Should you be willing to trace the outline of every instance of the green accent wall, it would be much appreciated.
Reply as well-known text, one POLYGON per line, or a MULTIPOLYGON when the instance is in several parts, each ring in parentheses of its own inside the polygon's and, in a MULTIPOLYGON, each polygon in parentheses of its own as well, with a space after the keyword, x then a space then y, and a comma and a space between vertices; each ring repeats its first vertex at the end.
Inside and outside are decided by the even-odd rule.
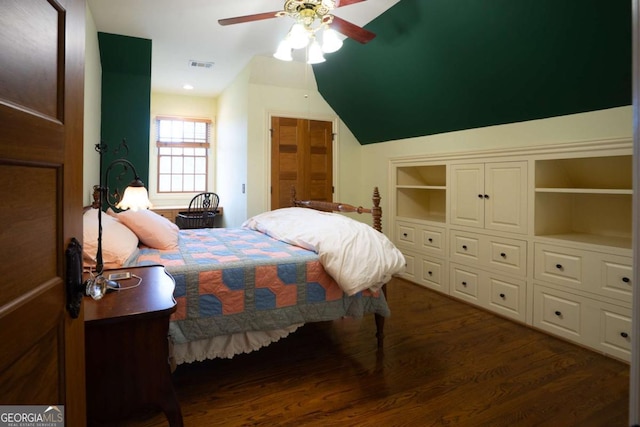
MULTIPOLYGON (((130 154, 123 157, 133 163, 138 174, 148 188, 149 180, 150 95, 151 91, 151 60, 152 44, 151 40, 99 32, 98 37, 102 71, 101 138, 108 146, 104 164, 104 169, 114 160, 123 156, 122 152, 115 152, 122 139, 126 139, 130 154)), ((132 173, 125 176, 125 186, 116 182, 114 176, 119 170, 115 167, 110 176, 109 189, 117 188, 123 189, 133 177, 132 173)))
POLYGON ((361 144, 366 144, 598 110, 631 105, 632 66, 631 1, 625 0, 402 0, 365 28, 378 34, 374 40, 364 46, 348 38, 340 51, 326 56, 327 61, 313 66, 320 93, 346 124, 361 144))

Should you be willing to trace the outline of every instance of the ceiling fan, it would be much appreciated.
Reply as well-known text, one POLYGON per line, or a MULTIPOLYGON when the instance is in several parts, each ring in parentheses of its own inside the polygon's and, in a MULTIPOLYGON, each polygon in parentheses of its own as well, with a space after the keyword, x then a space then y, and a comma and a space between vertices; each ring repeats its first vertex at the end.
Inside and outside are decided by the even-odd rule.
POLYGON ((331 26, 332 29, 346 36, 363 44, 368 43, 377 35, 352 23, 331 14, 334 9, 362 2, 367 0, 285 0, 283 11, 268 12, 217 20, 222 26, 268 19, 285 16, 293 18, 297 23, 302 24, 309 33, 314 33, 318 28, 331 26))

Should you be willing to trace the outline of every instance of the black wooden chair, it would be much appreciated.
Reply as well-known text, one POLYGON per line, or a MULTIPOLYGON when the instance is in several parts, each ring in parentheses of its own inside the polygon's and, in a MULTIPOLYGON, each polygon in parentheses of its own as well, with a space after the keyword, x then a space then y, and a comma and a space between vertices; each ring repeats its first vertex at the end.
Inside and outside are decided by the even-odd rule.
POLYGON ((216 193, 208 192, 204 192, 195 196, 191 201, 187 210, 189 211, 179 212, 176 218, 176 223, 180 229, 214 228, 214 219, 219 203, 219 198, 216 193))

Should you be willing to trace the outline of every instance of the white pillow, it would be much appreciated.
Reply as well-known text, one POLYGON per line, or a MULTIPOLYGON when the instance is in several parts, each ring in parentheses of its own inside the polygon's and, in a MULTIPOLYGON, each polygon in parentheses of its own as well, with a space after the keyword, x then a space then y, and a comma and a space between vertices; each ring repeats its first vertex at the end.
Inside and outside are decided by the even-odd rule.
MULTIPOLYGON (((104 213, 101 214, 102 231, 102 248, 103 262, 105 266, 112 267, 122 266, 138 249, 138 237, 129 229, 115 219, 104 213)), ((89 209, 83 216, 83 255, 85 259, 90 260, 95 264, 97 250, 98 228, 98 209, 89 209)))
POLYGON ((178 244, 178 240, 179 228, 173 223, 164 217, 150 210, 143 210, 133 211, 129 210, 117 213, 110 209, 107 213, 115 218, 134 232, 142 243, 151 248, 163 250, 176 248, 178 244))

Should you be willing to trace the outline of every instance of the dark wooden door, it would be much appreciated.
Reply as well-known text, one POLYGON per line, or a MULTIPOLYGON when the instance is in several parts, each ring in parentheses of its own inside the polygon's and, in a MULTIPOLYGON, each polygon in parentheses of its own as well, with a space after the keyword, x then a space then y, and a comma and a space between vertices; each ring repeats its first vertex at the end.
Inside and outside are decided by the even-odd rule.
POLYGON ((272 117, 271 166, 271 209, 290 206, 290 196, 291 186, 295 187, 298 199, 306 199, 328 201, 333 201, 333 187, 332 183, 333 155, 332 149, 333 139, 332 122, 292 118, 272 117))
POLYGON ((65 250, 73 236, 82 241, 82 166, 85 0, 3 0, 0 5, 0 193, 2 201, 0 215, 0 398, 1 404, 64 405, 67 426, 85 425, 84 349, 83 316, 73 320, 65 310, 65 250))

